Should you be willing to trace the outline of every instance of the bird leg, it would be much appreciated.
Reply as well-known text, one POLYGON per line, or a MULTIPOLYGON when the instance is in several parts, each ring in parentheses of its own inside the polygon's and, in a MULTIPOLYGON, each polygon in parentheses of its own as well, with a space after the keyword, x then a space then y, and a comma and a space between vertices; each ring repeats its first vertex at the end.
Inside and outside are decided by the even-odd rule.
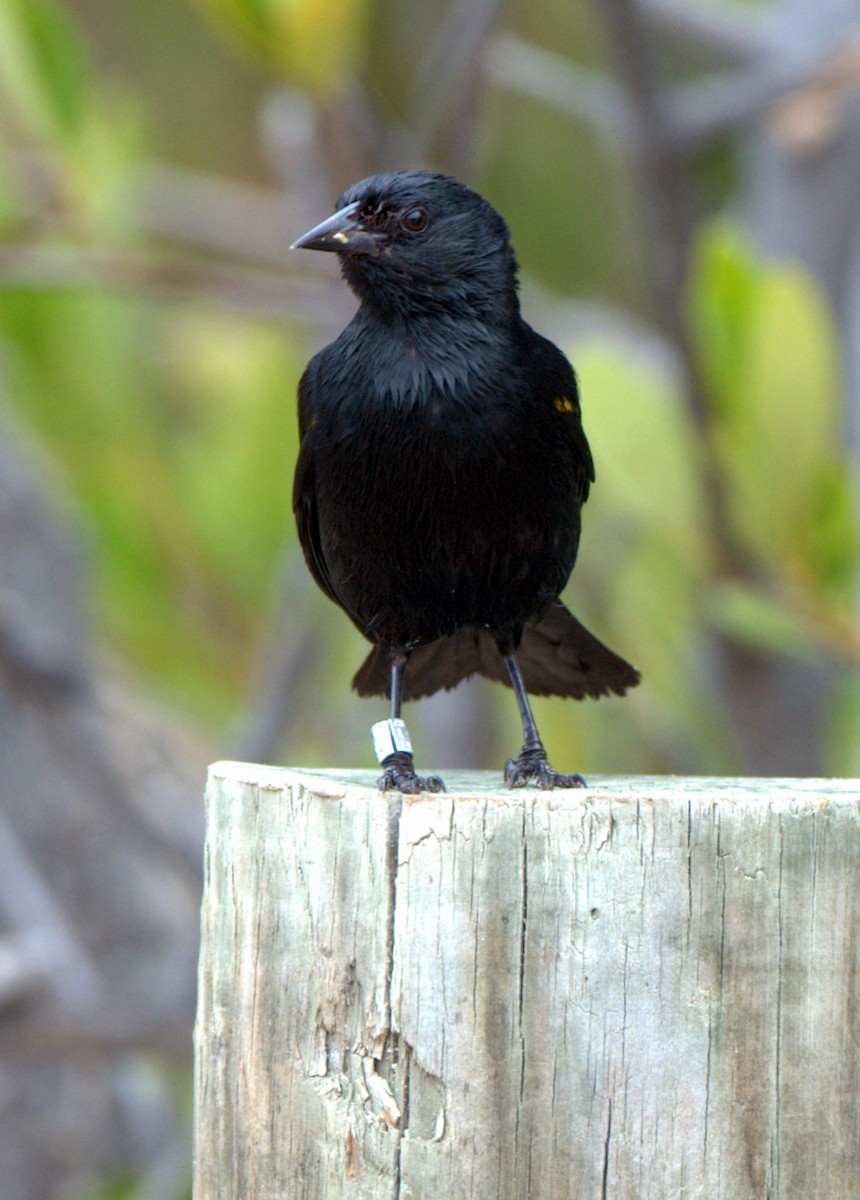
POLYGON ((500 647, 513 687, 523 725, 524 742, 518 758, 507 760, 504 770, 505 781, 511 787, 523 787, 533 780, 541 789, 587 787, 584 777, 578 774, 560 774, 550 766, 545 749, 541 741, 515 652, 507 653, 500 647))
POLYGON ((390 684, 391 712, 389 720, 376 723, 371 730, 378 761, 383 768, 383 774, 377 782, 381 791, 396 790, 411 794, 419 793, 423 791, 435 792, 446 791, 444 783, 438 776, 421 777, 415 774, 411 742, 406 726, 400 716, 405 668, 408 660, 408 651, 398 650, 391 653, 391 680, 390 684))

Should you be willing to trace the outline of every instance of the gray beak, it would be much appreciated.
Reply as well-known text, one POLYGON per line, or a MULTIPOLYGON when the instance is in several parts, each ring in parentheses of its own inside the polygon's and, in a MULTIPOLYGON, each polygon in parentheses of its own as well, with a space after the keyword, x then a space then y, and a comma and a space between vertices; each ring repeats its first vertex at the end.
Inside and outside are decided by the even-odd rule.
POLYGON ((355 202, 335 213, 300 237, 291 245, 290 249, 301 248, 334 252, 343 255, 378 255, 381 250, 385 235, 368 231, 361 223, 358 217, 359 203, 355 202))

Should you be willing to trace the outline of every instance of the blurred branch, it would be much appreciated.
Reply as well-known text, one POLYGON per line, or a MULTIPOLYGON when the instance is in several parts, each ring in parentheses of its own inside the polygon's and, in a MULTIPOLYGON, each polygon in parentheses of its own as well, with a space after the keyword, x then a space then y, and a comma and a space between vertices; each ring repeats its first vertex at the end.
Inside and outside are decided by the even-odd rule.
MULTIPOLYGON (((122 181, 124 220, 135 232, 199 247, 224 257, 246 259, 280 269, 284 268, 290 243, 304 228, 304 214, 294 212, 294 199, 286 192, 151 160, 136 165, 122 181)), ((36 229, 41 236, 66 228, 76 233, 76 213, 69 203, 65 164, 60 158, 42 150, 27 149, 9 153, 7 161, 14 174, 22 208, 17 215, 17 226, 36 229)))
POLYGON ((500 86, 513 89, 565 112, 569 115, 604 130, 614 138, 620 136, 629 144, 633 133, 632 118, 624 90, 604 75, 584 68, 562 56, 510 35, 501 35, 492 40, 486 62, 488 75, 500 86))
POLYGON ((675 141, 663 82, 656 66, 652 34, 642 17, 643 5, 636 0, 615 0, 601 9, 613 45, 618 72, 636 128, 634 143, 649 227, 650 264, 657 323, 678 354, 685 376, 685 392, 691 413, 701 437, 704 454, 702 466, 713 549, 723 571, 745 576, 749 568, 728 522, 725 487, 716 452, 707 393, 689 335, 684 308, 690 254, 696 215, 691 192, 691 161, 675 141))
POLYGON ((293 89, 273 92, 262 104, 260 118, 260 135, 268 160, 273 166, 284 191, 291 197, 292 216, 298 218, 298 227, 303 231, 320 219, 319 214, 334 202, 335 193, 318 135, 316 108, 306 95, 293 89))
MULTIPOLYGON (((82 559, 76 525, 49 489, 50 476, 0 400, 0 630, 7 640, 0 657, 0 753, 3 787, 0 797, 0 915, 9 934, 0 948, 0 996, 5 1004, 0 1039, 22 1064, 31 1049, 41 1057, 91 1055, 107 1073, 106 1054, 148 1044, 184 1061, 190 1017, 197 899, 201 876, 200 763, 166 720, 147 719, 130 697, 120 713, 112 702, 102 657, 95 665, 83 610, 82 559)), ((32 1078, 25 1067, 21 1087, 32 1078)))
MULTIPOLYGON (((355 80, 332 101, 320 101, 314 110, 293 96, 273 98, 264 108, 263 129, 268 151, 286 184, 327 211, 330 200, 320 200, 324 178, 347 184, 373 171, 441 160, 442 169, 461 176, 470 174, 476 138, 479 97, 484 75, 476 66, 484 56, 500 0, 472 0, 468 3, 450 3, 435 35, 418 60, 413 84, 401 118, 396 122, 380 112, 367 90, 355 80), (320 146, 325 149, 325 162, 320 159, 320 146)), ((287 553, 274 589, 268 622, 262 633, 249 689, 251 699, 231 739, 236 756, 253 761, 269 761, 288 730, 303 683, 313 667, 318 640, 311 635, 318 619, 301 556, 294 550, 287 553)), ((332 313, 343 312, 343 288, 317 319, 324 328, 332 324, 332 313)), ((463 708, 475 707, 468 697, 459 701, 463 708)))
MULTIPOLYGON (((860 82, 860 36, 846 43, 844 39, 799 61, 794 55, 779 55, 772 47, 767 57, 750 53, 744 61, 744 69, 712 74, 692 82, 673 85, 661 80, 659 88, 647 88, 643 74, 649 71, 643 59, 637 66, 634 55, 628 58, 627 79, 638 77, 637 94, 643 96, 643 85, 650 94, 650 108, 658 94, 662 111, 659 122, 650 121, 652 128, 658 127, 664 153, 690 154, 699 146, 766 116, 776 105, 812 103, 832 110, 856 91, 860 82)), ((629 150, 635 146, 643 114, 632 111, 629 94, 615 82, 564 57, 508 34, 493 39, 486 63, 487 74, 500 86, 511 88, 599 129, 616 144, 620 137, 629 150)), ((615 43, 618 48, 617 22, 625 23, 622 4, 607 6, 608 22, 616 28, 615 43)), ((640 37, 647 37, 645 16, 651 5, 640 3, 641 14, 636 17, 640 37)))
POLYGON ((18 682, 43 694, 66 694, 83 689, 86 685, 86 676, 80 662, 75 660, 67 640, 58 635, 58 631, 21 596, 11 588, 0 585, 0 665, 18 682))
POLYGON ((813 632, 822 651, 834 666, 860 667, 860 621, 851 615, 835 611, 816 601, 810 593, 795 595, 783 588, 775 590, 777 596, 783 600, 786 610, 807 623, 813 632))
POLYGON ((264 143, 278 173, 293 194, 314 200, 315 212, 328 207, 334 195, 355 180, 373 172, 437 162, 450 173, 468 175, 471 171, 478 119, 478 107, 483 73, 479 67, 501 0, 471 0, 467 3, 449 3, 434 37, 418 54, 409 96, 398 120, 380 109, 369 89, 357 78, 346 81, 333 97, 318 100, 313 104, 292 92, 274 98, 264 106, 262 124, 264 143))
POLYGON ((273 585, 269 605, 269 615, 256 652, 249 685, 249 701, 230 739, 232 755, 241 760, 253 762, 271 761, 288 729, 291 715, 304 680, 311 676, 319 656, 320 639, 316 635, 315 592, 299 549, 294 545, 284 552, 281 566, 273 585))
POLYGON ((65 915, 62 906, 0 809, 0 906, 9 922, 26 937, 26 954, 34 969, 41 973, 63 1007, 70 1013, 89 1012, 106 990, 103 980, 65 915))
MULTIPOLYGON (((652 0, 615 0, 600 7, 612 40, 618 72, 637 123, 636 150, 644 204, 650 220, 653 291, 659 322, 685 368, 687 398, 701 435, 709 528, 716 555, 712 570, 714 580, 735 580, 780 604, 780 580, 771 578, 733 532, 726 503, 727 483, 715 450, 709 400, 689 338, 684 310, 690 245, 694 231, 694 157, 700 143, 728 129, 747 135, 764 114, 784 115, 794 96, 808 101, 799 108, 800 128, 812 129, 821 146, 821 131, 838 124, 846 95, 856 95, 860 55, 833 48, 841 27, 840 48, 845 46, 845 17, 842 8, 812 39, 807 35, 815 4, 772 5, 770 12, 785 18, 767 31, 773 43, 768 55, 755 56, 734 75, 676 87, 658 63, 652 0)), ((719 701, 747 764, 758 772, 820 770, 824 760, 825 712, 833 678, 825 661, 804 662, 740 644, 737 631, 722 631, 716 621, 712 669, 719 701)), ((759 214, 764 232, 782 227, 781 252, 810 263, 811 255, 797 255, 790 240, 807 235, 820 250, 823 228, 840 233, 855 231, 856 128, 837 144, 843 155, 829 154, 825 173, 810 171, 783 130, 781 144, 773 119, 759 141, 765 148, 754 181, 765 201, 759 214), (838 211, 843 221, 834 221, 822 200, 852 200, 838 211), (847 168, 834 188, 833 162, 847 168), (779 220, 778 203, 793 220, 779 220), (809 192, 813 180, 821 185, 814 195, 809 192)), ((856 655, 855 622, 828 611, 795 612, 799 624, 843 663, 856 655)), ((776 239, 760 232, 759 244, 772 247, 776 239)), ((840 263, 852 258, 849 245, 844 244, 840 263)))
POLYGON ((285 192, 161 163, 148 163, 136 171, 133 188, 137 201, 135 208, 135 225, 145 233, 203 247, 217 253, 283 267, 287 259, 289 246, 297 234, 290 232, 301 224, 294 216, 292 202, 285 192))
POLYGON ((63 165, 44 152, 25 151, 10 155, 25 208, 17 214, 16 226, 31 236, 0 242, 0 286, 45 289, 103 289, 152 294, 164 299, 203 303, 264 318, 289 319, 328 331, 349 320, 353 307, 345 290, 334 285, 329 265, 309 256, 295 278, 287 272, 288 244, 318 216, 301 203, 301 191, 288 197, 280 191, 152 161, 137 168, 126 183, 126 193, 136 198, 130 212, 132 231, 149 237, 151 243, 141 250, 130 245, 93 245, 79 237, 74 214, 66 211, 63 165), (153 246, 154 239, 176 243, 176 249, 153 246), (60 242, 66 225, 75 240, 60 242))
POLYGON ((761 59, 773 51, 774 45, 767 18, 756 11, 732 9, 723 4, 691 4, 689 0, 644 0, 642 7, 642 19, 653 33, 659 35, 664 42, 674 40, 687 52, 692 49, 703 51, 711 61, 721 60, 728 65, 738 65, 761 59))
POLYGON ((193 1148, 190 1130, 183 1127, 177 1131, 160 1152, 154 1162, 150 1164, 135 1187, 132 1200, 165 1200, 174 1197, 178 1199, 188 1195, 188 1182, 189 1166, 193 1158, 193 1148))
POLYGON ((409 100, 406 105, 405 124, 425 150, 440 140, 444 148, 446 170, 455 175, 467 175, 470 170, 477 130, 477 110, 483 72, 475 67, 485 56, 492 28, 500 6, 500 0, 470 0, 470 3, 451 3, 436 33, 418 64, 409 100))
POLYGON ((850 113, 850 106, 860 92, 860 25, 848 39, 841 39, 832 51, 822 56, 814 71, 792 91, 782 97, 781 102, 774 106, 770 115, 771 134, 789 150, 802 154, 817 150, 832 141, 850 113))
POLYGON ((328 286, 252 268, 216 265, 174 255, 105 250, 87 247, 71 247, 36 243, 0 247, 0 287, 29 287, 41 289, 108 288, 131 292, 150 292, 165 298, 199 301, 264 317, 288 317, 301 322, 311 321, 327 327, 336 318, 337 301, 328 286))
MULTIPOLYGON (((90 800, 99 803, 102 823, 113 822, 122 836, 118 840, 134 846, 138 853, 145 850, 167 875, 167 870, 186 881, 196 895, 202 884, 202 865, 200 859, 202 823, 193 829, 183 828, 177 814, 169 826, 159 825, 156 814, 150 807, 155 798, 145 790, 145 782, 132 771, 128 775, 119 770, 111 752, 120 760, 117 734, 110 724, 117 717, 110 712, 98 687, 94 687, 80 702, 66 709, 54 735, 56 747, 69 769, 87 790, 90 800)), ((122 714, 126 719, 125 735, 129 740, 134 759, 140 761, 143 744, 133 739, 141 731, 132 729, 130 714, 122 714)), ((177 790, 177 781, 164 770, 158 782, 162 791, 177 790)), ((155 776, 157 763, 150 749, 149 769, 155 776)))
POLYGON ((23 1001, 31 999, 45 989, 46 977, 43 962, 43 954, 39 951, 33 952, 31 934, 17 933, 0 939, 0 1011, 18 1005, 23 1001))
POLYGON ((718 75, 674 88, 668 99, 670 128, 679 145, 692 147, 760 119, 776 106, 809 104, 810 99, 832 110, 857 91, 860 73, 860 35, 845 41, 844 37, 823 51, 818 50, 811 59, 798 60, 792 55, 773 55, 744 71, 718 75))
MULTIPOLYGON (((634 0, 615 0, 601 10, 612 40, 619 77, 633 125, 634 136, 630 144, 637 156, 637 165, 644 184, 644 199, 649 212, 652 276, 658 307, 658 319, 671 343, 681 350, 684 362, 690 366, 692 359, 681 309, 690 245, 695 217, 686 160, 675 147, 663 85, 656 68, 651 37, 642 20, 641 5, 634 0)), ((696 421, 701 424, 706 415, 704 399, 695 388, 691 400, 696 421)))
POLYGON ((810 68, 793 63, 772 62, 747 71, 715 75, 676 87, 669 93, 667 102, 668 124, 672 139, 681 148, 693 148, 762 117, 775 102, 810 79, 810 68))
POLYGON ((0 1057, 6 1046, 13 1045, 16 1053, 49 1056, 101 1057, 107 1054, 138 1049, 162 1053, 181 1064, 188 1059, 190 1051, 190 1022, 184 1019, 182 1030, 166 1029, 163 1014, 150 1014, 147 1005, 151 996, 145 997, 136 1009, 125 996, 120 996, 108 988, 93 1005, 75 1014, 58 1007, 48 1011, 31 1006, 25 1014, 15 1013, 15 1020, 0 1024, 0 1057))

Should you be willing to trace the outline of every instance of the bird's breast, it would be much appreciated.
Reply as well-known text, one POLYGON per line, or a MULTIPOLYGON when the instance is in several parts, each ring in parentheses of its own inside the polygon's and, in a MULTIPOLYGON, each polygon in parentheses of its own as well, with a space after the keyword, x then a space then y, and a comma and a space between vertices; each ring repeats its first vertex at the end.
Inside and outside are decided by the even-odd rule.
POLYGON ((553 437, 557 413, 533 403, 525 381, 481 352, 423 355, 404 344, 381 338, 375 345, 369 373, 354 372, 327 393, 338 400, 320 407, 312 432, 320 539, 336 593, 371 633, 396 642, 399 632, 427 641, 463 625, 511 624, 507 612, 529 612, 561 588, 574 561, 579 528, 578 499, 566 461, 570 451, 553 437))

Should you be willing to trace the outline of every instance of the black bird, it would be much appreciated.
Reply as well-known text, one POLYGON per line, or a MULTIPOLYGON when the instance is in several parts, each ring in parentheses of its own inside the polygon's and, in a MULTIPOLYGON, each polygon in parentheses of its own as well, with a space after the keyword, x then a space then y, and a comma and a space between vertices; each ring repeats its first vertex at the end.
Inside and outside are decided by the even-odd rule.
POLYGON ((294 506, 303 553, 317 583, 375 646, 352 682, 361 695, 391 695, 391 718, 372 727, 377 755, 384 771, 378 786, 409 792, 444 790, 441 779, 416 775, 400 702, 430 694, 477 673, 514 687, 525 739, 519 757, 507 761, 504 779, 515 788, 533 781, 543 788, 585 786, 581 776, 559 774, 548 764, 526 693, 575 697, 621 694, 639 682, 639 672, 586 631, 558 599, 574 565, 580 534, 580 510, 595 474, 582 424, 575 375, 563 353, 521 319, 517 292, 517 266, 506 223, 486 200, 455 179, 423 171, 399 171, 366 178, 341 195, 334 214, 293 243, 295 248, 333 251, 361 306, 338 338, 312 358, 299 383, 300 448, 294 485, 294 506))

